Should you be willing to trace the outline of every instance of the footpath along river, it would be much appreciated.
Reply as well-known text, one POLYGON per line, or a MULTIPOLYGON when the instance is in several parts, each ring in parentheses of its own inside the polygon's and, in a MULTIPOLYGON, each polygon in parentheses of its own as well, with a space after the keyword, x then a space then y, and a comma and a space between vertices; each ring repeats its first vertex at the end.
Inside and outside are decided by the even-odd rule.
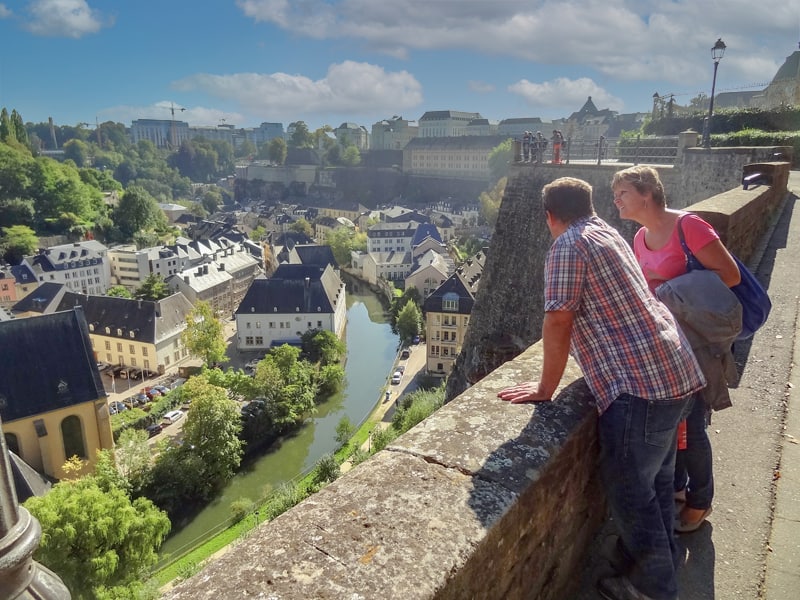
POLYGON ((348 322, 346 332, 347 358, 345 368, 346 376, 344 389, 319 406, 317 412, 311 416, 295 434, 280 441, 262 456, 250 461, 244 469, 237 474, 214 501, 188 522, 173 525, 173 533, 162 546, 160 555, 165 558, 173 554, 180 555, 219 529, 231 515, 230 506, 235 500, 246 498, 255 501, 270 491, 312 469, 321 456, 336 450, 335 428, 344 415, 355 425, 361 425, 381 399, 398 349, 398 337, 392 332, 379 299, 367 286, 356 281, 347 280, 348 322))

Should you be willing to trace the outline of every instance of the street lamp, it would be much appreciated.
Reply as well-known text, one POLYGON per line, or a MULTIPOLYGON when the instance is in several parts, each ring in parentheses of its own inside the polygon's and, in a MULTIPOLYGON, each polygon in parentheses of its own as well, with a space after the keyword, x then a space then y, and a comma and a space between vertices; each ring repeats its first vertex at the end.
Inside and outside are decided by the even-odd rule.
POLYGON ((711 94, 709 105, 709 112, 705 123, 703 144, 706 148, 710 147, 711 126, 713 114, 715 91, 715 87, 718 65, 720 61, 723 57, 726 49, 725 43, 719 38, 711 49, 712 57, 714 65, 711 94))

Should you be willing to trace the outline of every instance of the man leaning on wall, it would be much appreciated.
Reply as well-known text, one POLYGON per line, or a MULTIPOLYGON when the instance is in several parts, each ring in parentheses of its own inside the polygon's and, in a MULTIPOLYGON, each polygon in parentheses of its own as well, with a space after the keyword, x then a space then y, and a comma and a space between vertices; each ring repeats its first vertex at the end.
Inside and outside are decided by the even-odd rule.
POLYGON ((677 425, 690 408, 695 395, 706 383, 691 349, 668 310, 652 296, 631 249, 618 232, 594 213, 591 186, 583 180, 566 177, 555 180, 543 188, 543 206, 548 227, 554 240, 546 258, 543 336, 544 361, 539 381, 524 382, 501 391, 497 396, 511 403, 550 401, 563 375, 569 353, 575 357, 596 400, 601 448, 601 475, 618 533, 616 575, 598 580, 598 592, 608 600, 675 600, 678 596, 676 571, 681 561, 673 532, 674 514, 673 481, 677 425))

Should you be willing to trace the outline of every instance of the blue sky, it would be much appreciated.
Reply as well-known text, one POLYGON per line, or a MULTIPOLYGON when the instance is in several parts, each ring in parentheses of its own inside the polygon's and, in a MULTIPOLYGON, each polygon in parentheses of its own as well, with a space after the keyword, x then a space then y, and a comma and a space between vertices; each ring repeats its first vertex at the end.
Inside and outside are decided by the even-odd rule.
POLYGON ((375 121, 397 115, 415 121, 427 110, 475 111, 492 120, 516 117, 560 118, 580 108, 590 94, 596 106, 624 112, 650 111, 653 93, 674 94, 682 105, 701 92, 709 95, 713 70, 710 49, 720 36, 729 47, 718 69, 717 91, 764 88, 800 40, 800 3, 779 0, 457 0, 0 0, 0 107, 18 110, 25 121, 40 122, 51 116, 58 125, 117 121, 127 124, 138 118, 168 118, 174 105, 176 118, 194 125, 230 124, 248 128, 266 122, 305 121, 311 129, 351 121, 370 128, 375 121))

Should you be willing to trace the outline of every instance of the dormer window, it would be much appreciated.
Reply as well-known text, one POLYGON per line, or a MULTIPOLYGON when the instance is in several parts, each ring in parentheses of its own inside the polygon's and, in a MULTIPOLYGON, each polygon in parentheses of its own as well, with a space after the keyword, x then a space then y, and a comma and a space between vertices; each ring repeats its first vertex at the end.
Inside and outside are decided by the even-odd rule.
POLYGON ((122 329, 118 328, 117 331, 116 329, 117 335, 121 336, 122 334, 122 329))
POLYGON ((89 324, 89 329, 92 333, 93 332, 95 328, 94 329, 94 324, 89 324))
POLYGON ((106 334, 110 334, 111 332, 110 327, 105 327, 105 332, 106 334))
POLYGON ((445 294, 442 298, 442 310, 445 311, 456 312, 459 308, 459 295, 454 293, 450 292, 445 294))
POLYGON ((130 338, 134 338, 134 331, 130 331, 129 334, 129 336, 130 338))

